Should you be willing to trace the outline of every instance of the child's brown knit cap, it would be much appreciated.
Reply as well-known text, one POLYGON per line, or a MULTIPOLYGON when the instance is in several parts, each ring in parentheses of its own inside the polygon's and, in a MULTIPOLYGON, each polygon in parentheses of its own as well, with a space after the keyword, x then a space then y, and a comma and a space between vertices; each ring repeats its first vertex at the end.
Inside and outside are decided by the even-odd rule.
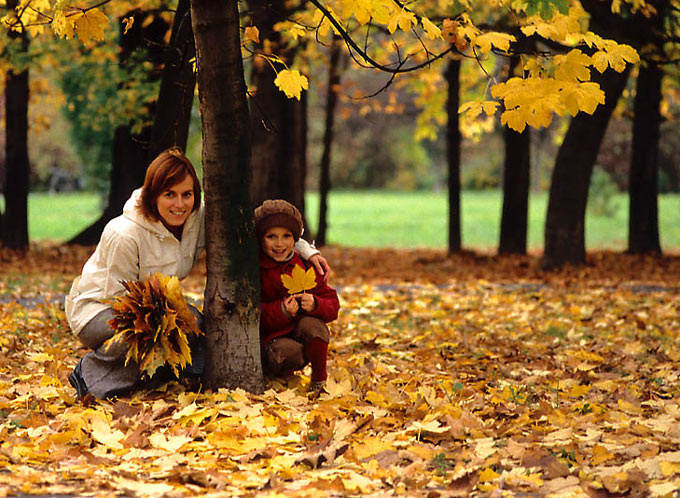
POLYGON ((293 235, 296 242, 299 239, 303 231, 303 225, 301 213, 293 204, 281 199, 274 199, 272 200, 266 200, 259 206, 255 209, 254 218, 257 237, 259 241, 270 228, 279 226, 289 229, 293 235))

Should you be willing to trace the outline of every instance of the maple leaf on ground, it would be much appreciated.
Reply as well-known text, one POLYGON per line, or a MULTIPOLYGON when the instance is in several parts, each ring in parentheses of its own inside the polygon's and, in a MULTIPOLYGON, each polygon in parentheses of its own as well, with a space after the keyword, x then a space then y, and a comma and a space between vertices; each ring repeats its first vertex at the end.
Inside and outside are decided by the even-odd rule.
POLYGON ((295 294, 312 289, 316 286, 316 276, 313 268, 310 267, 306 272, 300 265, 295 265, 291 275, 281 275, 281 279, 289 294, 295 294))
POLYGON ((106 302, 111 305, 115 315, 108 323, 117 333, 106 343, 108 348, 115 342, 122 342, 128 345, 126 365, 131 361, 137 362, 142 373, 150 377, 163 365, 168 365, 178 375, 178 367, 185 368, 187 364, 191 364, 191 354, 189 344, 189 339, 203 334, 185 300, 177 277, 171 277, 157 273, 142 281, 128 281, 122 282, 127 292, 106 302))

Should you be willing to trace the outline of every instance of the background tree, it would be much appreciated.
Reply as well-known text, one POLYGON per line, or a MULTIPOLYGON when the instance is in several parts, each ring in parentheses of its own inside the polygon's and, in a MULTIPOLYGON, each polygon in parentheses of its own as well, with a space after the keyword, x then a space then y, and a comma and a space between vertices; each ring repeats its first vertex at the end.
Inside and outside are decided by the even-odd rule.
POLYGON ((319 212, 318 227, 315 239, 319 246, 326 245, 326 235, 328 224, 328 198, 331 187, 331 177, 330 172, 333 142, 335 117, 338 99, 338 94, 341 76, 340 72, 341 60, 341 45, 338 37, 334 37, 329 50, 328 75, 328 80, 326 92, 326 97, 323 144, 323 150, 319 167, 319 212))
POLYGON ((545 229, 545 244, 541 266, 547 270, 556 268, 568 263, 575 264, 583 264, 586 258, 585 241, 585 217, 590 178, 603 136, 612 113, 625 87, 630 69, 629 67, 620 73, 610 70, 605 72, 600 79, 600 85, 605 94, 605 104, 598 107, 592 115, 580 114, 573 118, 557 156, 551 182, 545 229))
MULTIPOLYGON (((27 63, 29 40, 27 31, 21 18, 10 17, 8 29, 10 44, 4 48, 4 58, 9 60, 9 66, 5 78, 5 155, 6 167, 4 196, 5 200, 5 211, 2 217, 0 240, 4 246, 13 249, 26 249, 28 245, 28 205, 29 175, 30 167, 28 153, 28 116, 29 94, 29 71, 27 63)), ((7 8, 12 15, 18 7, 18 0, 7 0, 7 8)))
MULTIPOLYGON (((526 129, 520 133, 505 125, 503 132, 505 150, 503 176, 503 199, 498 253, 525 254, 527 247, 528 219, 528 208, 531 164, 530 160, 531 140, 530 130, 526 129)), ((520 64, 520 56, 512 56, 508 62, 508 76, 511 77, 520 64)))
POLYGON ((296 100, 289 98, 277 88, 275 82, 278 72, 291 65, 301 47, 299 43, 289 43, 276 26, 293 14, 295 7, 289 2, 281 0, 249 0, 250 20, 259 31, 259 39, 252 62, 250 81, 252 87, 250 113, 253 152, 251 158, 252 175, 251 200, 255 207, 270 198, 283 198, 298 206, 304 214, 305 201, 304 197, 307 162, 307 120, 307 93, 303 90, 296 100))
MULTIPOLYGON (((149 117, 154 115, 154 108, 158 110, 159 122, 156 126, 157 138, 173 138, 171 134, 165 135, 160 126, 175 126, 172 121, 159 121, 173 118, 172 109, 182 105, 182 99, 174 100, 175 95, 165 95, 164 108, 148 103, 141 105, 146 116, 141 125, 130 122, 123 123, 116 127, 113 137, 109 189, 106 206, 101 217, 68 242, 74 244, 91 245, 97 242, 106 223, 121 213, 123 206, 134 189, 142 184, 149 161, 149 150, 158 151, 158 146, 151 146, 153 126, 149 117)), ((120 65, 131 73, 136 72, 141 67, 149 66, 143 77, 150 82, 156 82, 161 75, 160 64, 164 61, 163 40, 169 28, 165 20, 158 14, 137 9, 124 14, 120 19, 133 20, 120 24, 119 41, 120 45, 119 60, 120 65)), ((177 19, 174 42, 178 40, 176 33, 182 24, 189 21, 186 17, 186 6, 184 2, 179 5, 185 10, 177 19)), ((188 130, 188 111, 176 116, 185 115, 186 130, 188 130)), ((179 50, 188 48, 175 45, 167 51, 179 50)), ((168 80, 174 76, 165 71, 162 75, 168 80)), ((166 92, 171 84, 167 83, 163 88, 166 92)))

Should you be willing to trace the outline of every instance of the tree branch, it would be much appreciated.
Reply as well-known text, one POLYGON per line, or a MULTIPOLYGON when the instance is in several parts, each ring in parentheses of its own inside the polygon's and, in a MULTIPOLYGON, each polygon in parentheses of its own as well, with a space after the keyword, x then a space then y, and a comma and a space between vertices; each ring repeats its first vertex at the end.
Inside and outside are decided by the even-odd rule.
POLYGON ((371 66, 382 71, 394 74, 414 71, 428 66, 437 60, 442 58, 447 54, 453 51, 451 47, 446 50, 430 58, 422 63, 407 67, 403 67, 409 57, 396 63, 396 67, 391 67, 380 63, 374 59, 354 41, 347 31, 318 0, 309 0, 313 5, 319 9, 340 34, 347 46, 351 49, 350 54, 353 49, 364 61, 371 66))

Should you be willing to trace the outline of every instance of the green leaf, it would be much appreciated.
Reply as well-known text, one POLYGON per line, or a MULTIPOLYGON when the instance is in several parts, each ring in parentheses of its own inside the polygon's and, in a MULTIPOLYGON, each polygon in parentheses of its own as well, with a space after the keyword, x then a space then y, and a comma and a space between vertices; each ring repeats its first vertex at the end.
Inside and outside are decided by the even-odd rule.
POLYGON ((569 4, 568 0, 527 0, 527 6, 525 10, 528 16, 538 15, 547 20, 551 19, 556 11, 562 14, 568 14, 569 10, 569 4))

